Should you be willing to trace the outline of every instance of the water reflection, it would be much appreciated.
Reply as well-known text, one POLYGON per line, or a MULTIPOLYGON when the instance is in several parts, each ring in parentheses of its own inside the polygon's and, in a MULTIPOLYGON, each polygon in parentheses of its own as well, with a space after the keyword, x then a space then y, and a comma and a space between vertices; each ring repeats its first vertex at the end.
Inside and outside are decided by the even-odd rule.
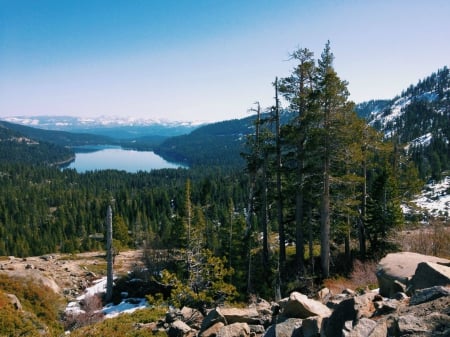
POLYGON ((135 173, 139 171, 150 171, 156 169, 186 167, 176 163, 170 163, 151 151, 141 151, 129 150, 118 147, 112 147, 98 146, 94 147, 90 146, 88 147, 79 147, 74 149, 76 153, 76 157, 74 161, 70 163, 67 167, 73 169, 80 173, 88 171, 112 169, 123 170, 131 173, 135 173))

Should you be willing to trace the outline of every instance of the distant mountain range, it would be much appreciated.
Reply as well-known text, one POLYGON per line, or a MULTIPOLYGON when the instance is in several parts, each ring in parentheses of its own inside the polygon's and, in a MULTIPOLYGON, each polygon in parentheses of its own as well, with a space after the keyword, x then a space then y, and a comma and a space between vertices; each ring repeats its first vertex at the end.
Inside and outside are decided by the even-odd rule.
POLYGON ((78 133, 87 133, 105 136, 117 139, 128 139, 146 136, 153 136, 170 137, 189 133, 200 126, 206 124, 205 122, 195 121, 188 122, 182 121, 169 121, 161 119, 101 116, 89 118, 84 117, 62 116, 12 116, 1 118, 4 120, 12 123, 19 124, 41 129, 63 131, 78 133))
MULTIPOLYGON (((243 165, 240 153, 244 150, 245 136, 254 131, 252 126, 255 116, 209 124, 201 122, 173 122, 151 119, 104 117, 93 118, 42 116, 35 117, 8 117, 3 119, 16 125, 11 128, 33 139, 55 143, 65 146, 94 143, 119 145, 140 150, 152 150, 166 158, 192 165, 243 165), (47 129, 48 133, 43 133, 34 128, 47 129)), ((445 67, 405 89, 400 95, 388 100, 374 100, 358 104, 355 109, 359 116, 366 119, 373 127, 383 132, 387 139, 393 139, 407 149, 417 164, 422 177, 438 178, 442 171, 450 170, 450 71, 445 67)), ((282 118, 289 119, 292 114, 285 110, 282 118)))

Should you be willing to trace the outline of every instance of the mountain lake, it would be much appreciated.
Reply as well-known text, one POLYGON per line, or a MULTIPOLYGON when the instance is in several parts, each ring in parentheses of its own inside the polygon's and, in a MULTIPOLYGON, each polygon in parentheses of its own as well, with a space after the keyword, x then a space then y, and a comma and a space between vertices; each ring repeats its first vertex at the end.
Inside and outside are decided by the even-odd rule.
POLYGON ((87 171, 104 170, 110 169, 123 170, 130 173, 135 173, 139 171, 150 171, 156 169, 187 167, 185 165, 169 162, 156 154, 152 151, 140 151, 124 149, 119 146, 82 146, 73 148, 75 155, 75 160, 63 168, 75 169, 79 174, 87 171))

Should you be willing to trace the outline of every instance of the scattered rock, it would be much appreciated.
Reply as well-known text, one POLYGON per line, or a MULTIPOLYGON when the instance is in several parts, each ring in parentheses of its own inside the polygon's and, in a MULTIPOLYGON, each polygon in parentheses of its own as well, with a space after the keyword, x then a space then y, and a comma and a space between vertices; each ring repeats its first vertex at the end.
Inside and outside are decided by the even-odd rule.
POLYGON ((422 317, 419 317, 415 315, 405 315, 397 318, 396 320, 395 333, 399 336, 406 336, 404 335, 413 336, 428 336, 430 332, 431 328, 425 321, 422 317))
POLYGON ((331 315, 331 311, 328 307, 317 301, 309 298, 305 295, 298 292, 292 292, 287 300, 283 301, 282 310, 282 315, 286 317, 293 318, 307 318, 313 316, 327 317, 331 315))
POLYGON ((416 305, 427 302, 446 296, 450 296, 450 288, 448 287, 438 286, 434 286, 434 287, 423 289, 417 290, 411 298, 410 301, 410 305, 416 305))
POLYGON ((198 335, 200 337, 214 337, 218 335, 220 329, 224 326, 225 326, 225 323, 221 322, 218 322, 210 326, 206 329, 205 330, 201 330, 198 335))
POLYGON ((189 325, 180 320, 175 320, 177 321, 172 322, 169 329, 168 329, 167 333, 169 337, 181 337, 194 336, 196 332, 196 331, 192 329, 189 325))
POLYGON ((303 336, 301 337, 315 337, 320 335, 322 324, 323 318, 319 316, 312 316, 314 317, 309 317, 303 320, 302 324, 301 329, 303 336))
POLYGON ((221 314, 220 310, 216 309, 213 309, 207 314, 202 323, 201 326, 200 332, 201 332, 205 331, 217 323, 223 323, 224 325, 227 324, 225 317, 221 314))
POLYGON ((249 323, 250 333, 251 335, 258 336, 262 336, 265 332, 266 330, 264 326, 262 325, 250 325, 249 323))
POLYGON ((358 320, 355 326, 353 326, 349 329, 348 325, 345 325, 341 335, 344 337, 369 337, 371 332, 372 332, 376 325, 376 322, 370 319, 366 318, 362 318, 361 320, 358 320))
POLYGON ((183 321, 189 325, 191 327, 197 330, 200 330, 202 322, 204 318, 203 314, 199 311, 195 309, 187 307, 183 307, 180 312, 183 321))
POLYGON ((249 337, 250 335, 250 329, 247 323, 233 323, 229 325, 226 325, 220 328, 217 334, 217 337, 249 337))
POLYGON ((331 296, 332 295, 330 289, 325 287, 318 291, 318 298, 323 301, 328 300, 331 296))
POLYGON ((289 318, 284 321, 273 325, 269 327, 263 337, 300 337, 301 332, 301 328, 303 320, 299 318, 289 318))
POLYGON ((262 321, 258 312, 255 308, 220 308, 220 312, 225 318, 227 324, 239 323, 256 324, 254 325, 262 324, 262 321))
POLYGON ((21 311, 22 311, 22 306, 20 301, 17 297, 16 295, 12 294, 7 294, 7 296, 10 302, 16 310, 21 311))

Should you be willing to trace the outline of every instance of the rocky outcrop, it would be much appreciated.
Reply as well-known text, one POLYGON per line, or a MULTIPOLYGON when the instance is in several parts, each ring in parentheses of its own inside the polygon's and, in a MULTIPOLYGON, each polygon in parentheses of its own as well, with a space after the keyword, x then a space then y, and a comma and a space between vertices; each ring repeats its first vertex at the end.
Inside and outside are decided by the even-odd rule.
POLYGON ((447 260, 427 257, 419 254, 390 254, 380 262, 379 275, 380 289, 358 293, 349 289, 340 294, 333 294, 328 290, 319 291, 316 298, 310 298, 303 294, 295 292, 275 304, 259 299, 246 308, 231 308, 219 307, 209 311, 205 317, 195 310, 188 308, 167 315, 166 321, 154 326, 153 330, 164 329, 173 337, 190 337, 194 336, 205 337, 380 337, 425 336, 434 337, 450 336, 450 283, 448 279, 450 267, 445 265, 447 260))
MULTIPOLYGON (((393 297, 396 293, 401 292, 411 291, 409 287, 412 286, 411 280, 416 273, 419 264, 426 263, 436 266, 437 263, 441 266, 450 266, 450 260, 440 258, 431 256, 408 252, 390 253, 379 262, 376 274, 379 283, 380 295, 387 297, 393 297)), ((430 287, 438 284, 433 284, 433 281, 426 285, 421 283, 421 278, 416 278, 415 283, 425 287, 430 287)), ((429 275, 424 275, 427 280, 429 275)))
POLYGON ((166 316, 166 320, 152 327, 153 331, 165 330, 170 337, 306 337, 375 337, 428 336, 432 337, 443 336, 450 336, 450 287, 439 286, 418 290, 410 297, 403 293, 397 294, 396 298, 389 298, 381 296, 377 290, 359 294, 347 291, 342 294, 330 295, 328 300, 324 303, 297 293, 281 300, 279 304, 272 302, 272 308, 280 308, 273 312, 271 323, 266 320, 267 316, 257 311, 253 304, 246 308, 217 308, 210 311, 204 318, 200 328, 196 328, 193 320, 186 320, 195 310, 186 308, 166 316), (307 303, 311 308, 319 308, 324 311, 312 311, 306 314, 303 305, 307 303), (184 316, 181 312, 190 313, 184 316), (302 306, 298 305, 301 299, 302 306), (286 313, 285 308, 290 308, 286 313))

